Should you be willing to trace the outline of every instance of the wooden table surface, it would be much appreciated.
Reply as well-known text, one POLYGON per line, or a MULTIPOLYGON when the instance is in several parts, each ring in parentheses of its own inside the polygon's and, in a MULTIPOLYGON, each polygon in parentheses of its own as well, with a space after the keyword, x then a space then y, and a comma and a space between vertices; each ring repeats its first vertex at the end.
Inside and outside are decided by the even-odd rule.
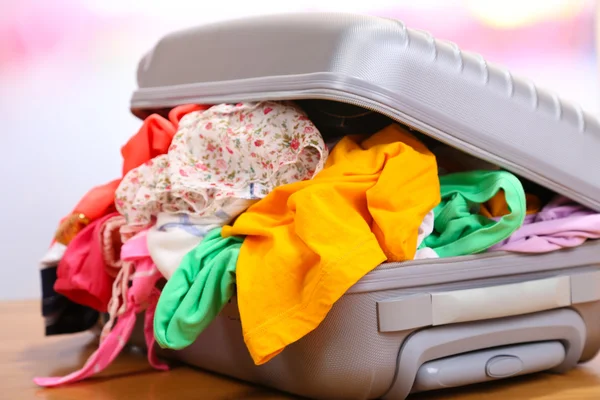
MULTIPOLYGON (((43 323, 39 313, 39 301, 0 303, 0 399, 67 399, 82 400, 135 399, 201 399, 205 400, 282 399, 293 399, 294 397, 260 388, 209 373, 182 366, 167 372, 155 372, 148 366, 144 355, 133 352, 122 354, 109 369, 93 379, 62 388, 42 389, 35 386, 32 381, 33 376, 52 376, 66 374, 80 367, 96 346, 95 338, 91 333, 45 338, 43 334, 43 323)), ((473 400, 478 399, 495 400, 518 399, 557 400, 600 399, 600 357, 565 375, 542 374, 442 393, 433 393, 411 397, 412 400, 473 400)))

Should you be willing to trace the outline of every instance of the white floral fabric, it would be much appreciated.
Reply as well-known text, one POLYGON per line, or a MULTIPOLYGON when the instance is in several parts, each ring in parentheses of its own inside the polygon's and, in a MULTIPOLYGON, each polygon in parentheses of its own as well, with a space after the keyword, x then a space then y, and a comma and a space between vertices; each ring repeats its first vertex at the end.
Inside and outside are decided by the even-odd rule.
POLYGON ((117 209, 126 219, 129 226, 148 226, 159 212, 184 213, 199 216, 212 215, 238 199, 250 200, 263 198, 275 187, 298 181, 310 179, 323 168, 328 152, 320 133, 300 108, 289 102, 255 102, 249 103, 215 105, 208 110, 189 113, 181 119, 178 130, 167 153, 155 158, 126 174, 116 192, 115 204, 117 209))

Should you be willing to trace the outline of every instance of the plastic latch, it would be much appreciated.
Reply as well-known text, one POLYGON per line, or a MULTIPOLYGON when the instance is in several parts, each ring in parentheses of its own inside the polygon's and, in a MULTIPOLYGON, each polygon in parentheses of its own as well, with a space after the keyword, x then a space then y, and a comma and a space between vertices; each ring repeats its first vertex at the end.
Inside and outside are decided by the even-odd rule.
POLYGON ((490 358, 486 365, 486 374, 491 378, 506 378, 515 375, 519 373, 523 370, 524 366, 523 361, 519 357, 510 355, 501 355, 490 358))

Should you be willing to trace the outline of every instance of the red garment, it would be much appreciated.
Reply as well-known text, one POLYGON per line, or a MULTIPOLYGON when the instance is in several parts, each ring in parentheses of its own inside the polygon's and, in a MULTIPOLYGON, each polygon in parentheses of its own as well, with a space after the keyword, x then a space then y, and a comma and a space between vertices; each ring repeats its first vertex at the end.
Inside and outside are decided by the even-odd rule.
MULTIPOLYGON (((166 153, 175 134, 180 120, 185 115, 191 112, 205 110, 210 107, 190 104, 176 107, 169 112, 168 120, 157 114, 153 114, 146 118, 137 134, 132 137, 121 149, 123 160, 122 177, 131 170, 159 155, 166 153)), ((100 186, 93 187, 78 203, 72 213, 83 214, 91 221, 95 220, 109 213, 114 211, 114 198, 115 192, 122 178, 120 178, 100 186)))
MULTIPOLYGON (((68 247, 57 269, 57 280, 54 286, 55 291, 77 303, 85 305, 101 312, 106 312, 111 296, 114 277, 108 275, 103 255, 102 228, 105 221, 115 216, 114 199, 116 190, 122 178, 91 189, 79 202, 72 213, 61 221, 59 229, 68 247)), ((121 149, 123 160, 122 176, 124 176, 131 170, 159 155, 166 153, 177 130, 179 122, 183 116, 191 112, 205 110, 210 106, 184 105, 171 109, 168 120, 157 114, 153 114, 145 119, 139 131, 121 149)))
POLYGON ((103 256, 102 227, 107 220, 119 215, 118 213, 113 213, 91 222, 70 242, 57 268, 57 279, 54 286, 56 292, 63 295, 72 301, 92 308, 100 312, 106 312, 112 293, 112 286, 114 279, 107 273, 103 256))

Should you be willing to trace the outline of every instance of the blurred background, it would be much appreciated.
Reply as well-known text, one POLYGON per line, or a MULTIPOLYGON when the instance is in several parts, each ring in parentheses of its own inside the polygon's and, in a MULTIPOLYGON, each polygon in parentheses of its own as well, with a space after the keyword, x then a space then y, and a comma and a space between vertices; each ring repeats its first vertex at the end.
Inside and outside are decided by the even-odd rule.
POLYGON ((59 219, 68 213, 83 194, 93 186, 118 177, 121 169, 120 146, 138 130, 140 122, 128 113, 129 97, 135 86, 135 74, 138 58, 163 35, 173 30, 209 22, 250 15, 308 11, 340 11, 362 13, 400 19, 410 27, 431 31, 436 37, 455 41, 462 49, 481 53, 489 60, 509 67, 515 75, 523 75, 594 112, 599 112, 597 56, 595 33, 596 1, 590 0, 382 0, 357 1, 339 0, 308 0, 298 1, 262 0, 229 2, 188 0, 0 0, 0 113, 5 153, 0 171, 0 237, 2 262, 0 269, 5 278, 0 281, 0 299, 34 298, 39 296, 38 261, 48 246, 59 219))

